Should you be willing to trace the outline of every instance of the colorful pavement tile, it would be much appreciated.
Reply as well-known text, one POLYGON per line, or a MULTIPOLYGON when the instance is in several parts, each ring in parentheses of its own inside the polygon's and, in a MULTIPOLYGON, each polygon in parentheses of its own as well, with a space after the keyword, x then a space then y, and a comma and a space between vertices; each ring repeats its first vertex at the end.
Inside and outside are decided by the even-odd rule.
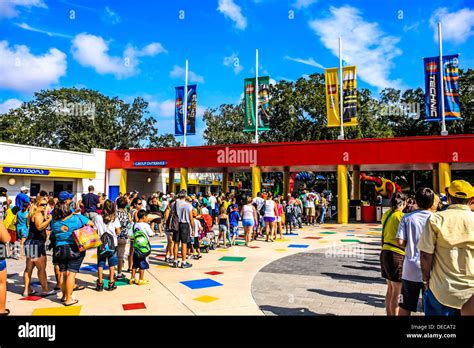
POLYGON ((193 290, 206 288, 213 287, 222 286, 224 285, 220 283, 209 278, 203 278, 205 279, 200 279, 187 281, 179 282, 182 284, 193 290))

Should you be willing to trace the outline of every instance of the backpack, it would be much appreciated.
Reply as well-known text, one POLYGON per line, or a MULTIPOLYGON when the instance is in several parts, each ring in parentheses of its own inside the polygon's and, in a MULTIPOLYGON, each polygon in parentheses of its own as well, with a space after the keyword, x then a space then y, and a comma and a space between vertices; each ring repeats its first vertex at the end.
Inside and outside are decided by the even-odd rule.
POLYGON ((177 213, 177 202, 175 202, 171 208, 170 213, 166 222, 166 226, 169 232, 178 232, 179 228, 179 217, 177 213))
POLYGON ((102 244, 98 247, 98 254, 104 256, 108 257, 113 255, 115 252, 116 247, 115 246, 114 239, 112 235, 106 232, 105 231, 100 238, 102 244))
POLYGON ((134 238, 133 242, 134 252, 137 256, 141 258, 145 258, 151 254, 151 246, 148 238, 145 232, 139 228, 138 227, 134 227, 134 238))
POLYGON ((262 216, 266 215, 265 214, 266 206, 266 202, 265 200, 262 206, 259 211, 259 215, 262 216))

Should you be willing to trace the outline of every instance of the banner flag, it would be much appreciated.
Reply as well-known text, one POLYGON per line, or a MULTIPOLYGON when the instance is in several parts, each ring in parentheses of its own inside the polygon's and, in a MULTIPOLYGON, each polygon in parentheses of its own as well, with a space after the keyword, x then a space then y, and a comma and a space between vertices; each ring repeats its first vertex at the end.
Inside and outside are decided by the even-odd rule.
MULTIPOLYGON (((269 76, 263 76, 258 78, 259 87, 258 88, 259 103, 258 112, 258 131, 264 131, 269 130, 270 113, 269 98, 269 76)), ((244 79, 245 110, 245 120, 244 131, 249 132, 255 132, 255 77, 253 78, 248 78, 244 79)))
POLYGON ((343 120, 344 126, 357 126, 357 93, 356 66, 348 66, 343 68, 343 120))
MULTIPOLYGON (((356 115, 357 111, 356 96, 356 73, 355 66, 351 66, 343 68, 344 76, 343 95, 344 93, 343 106, 344 110, 343 117, 343 126, 357 126, 357 120, 356 115)), ((330 68, 325 70, 326 98, 327 116, 328 118, 327 123, 327 127, 340 127, 339 97, 338 68, 330 68)))
MULTIPOLYGON (((444 113, 446 121, 456 120, 460 120, 460 111, 459 90, 458 81, 459 77, 458 64, 458 55, 451 55, 447 56, 443 56, 443 70, 444 92, 444 113)), ((434 57, 424 58, 425 82, 425 93, 426 121, 442 121, 440 94, 441 90, 439 68, 439 57, 434 57)))
MULTIPOLYGON (((195 135, 195 130, 197 107, 197 85, 188 85, 187 102, 187 122, 186 135, 195 135)), ((184 85, 179 87, 175 87, 176 91, 175 110, 175 136, 184 136, 184 112, 183 108, 184 104, 184 85)))

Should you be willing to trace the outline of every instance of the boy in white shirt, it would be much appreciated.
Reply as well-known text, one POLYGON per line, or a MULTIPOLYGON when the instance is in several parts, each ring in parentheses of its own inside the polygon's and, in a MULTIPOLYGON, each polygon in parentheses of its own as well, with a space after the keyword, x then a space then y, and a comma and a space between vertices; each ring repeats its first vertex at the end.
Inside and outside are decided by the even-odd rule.
MULTIPOLYGON (((138 254, 136 249, 133 255, 133 260, 130 284, 145 285, 149 283, 149 281, 144 279, 144 271, 149 268, 147 257, 143 257, 138 254), (139 278, 138 282, 135 278, 137 268, 139 271, 139 278)), ((139 230, 143 231, 149 243, 149 238, 155 235, 151 228, 149 224, 148 217, 148 213, 144 210, 139 210, 137 213, 137 217, 138 221, 134 227, 134 231, 139 230)))
MULTIPOLYGON (((201 223, 198 219, 194 219, 194 229, 192 236, 192 247, 193 259, 197 260, 201 258, 200 249, 199 234, 203 229, 201 223)), ((194 208, 192 212, 193 218, 196 218, 197 214, 197 210, 194 208)))

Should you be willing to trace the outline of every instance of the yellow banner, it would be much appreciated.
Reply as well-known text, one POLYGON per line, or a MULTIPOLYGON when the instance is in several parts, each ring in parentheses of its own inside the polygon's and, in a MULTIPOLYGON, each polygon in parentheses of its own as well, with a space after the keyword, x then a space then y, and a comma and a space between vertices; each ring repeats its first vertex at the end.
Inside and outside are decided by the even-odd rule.
POLYGON ((329 127, 340 127, 339 109, 339 105, 338 90, 339 90, 338 83, 338 68, 330 68, 325 70, 326 96, 327 116, 328 120, 327 125, 329 127))
POLYGON ((344 126, 357 126, 357 93, 356 66, 348 66, 343 68, 343 96, 344 94, 343 103, 343 118, 344 126))
MULTIPOLYGON (((340 127, 339 93, 338 74, 338 68, 330 68, 325 70, 326 95, 327 117, 328 118, 327 127, 340 127)), ((356 110, 356 80, 355 75, 356 71, 354 66, 343 67, 344 77, 344 82, 343 86, 345 98, 343 107, 346 112, 350 109, 349 115, 353 115, 356 110)), ((344 121, 343 126, 357 126, 357 117, 351 117, 350 120, 344 121)))

